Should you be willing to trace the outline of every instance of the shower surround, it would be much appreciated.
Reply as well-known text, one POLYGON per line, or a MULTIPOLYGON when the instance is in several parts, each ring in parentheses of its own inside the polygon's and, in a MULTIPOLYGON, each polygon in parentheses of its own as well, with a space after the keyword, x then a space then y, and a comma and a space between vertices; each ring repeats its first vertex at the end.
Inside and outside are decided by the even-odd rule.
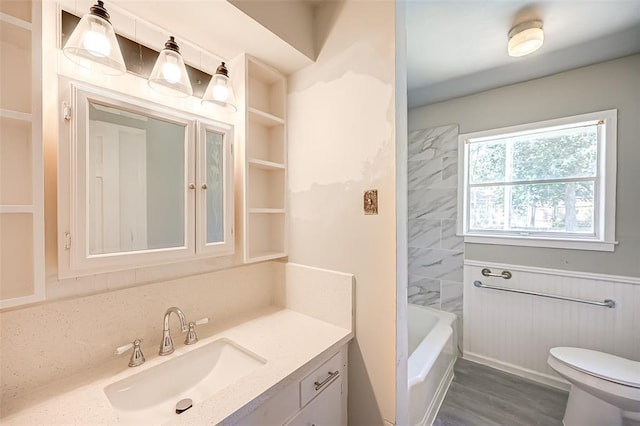
POLYGON ((408 162, 408 239, 409 303, 423 305, 455 313, 461 318, 462 314, 463 282, 463 261, 464 245, 461 237, 456 236, 458 152, 458 125, 450 125, 413 131, 409 133, 408 162))

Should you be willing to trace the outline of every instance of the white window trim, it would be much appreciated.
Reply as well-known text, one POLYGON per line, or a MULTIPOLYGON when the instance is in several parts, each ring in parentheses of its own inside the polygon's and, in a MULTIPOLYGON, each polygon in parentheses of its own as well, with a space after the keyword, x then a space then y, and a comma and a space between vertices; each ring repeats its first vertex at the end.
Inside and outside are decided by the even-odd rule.
POLYGON ((615 238, 617 143, 617 109, 602 111, 519 125, 462 134, 458 138, 458 183, 457 222, 457 235, 464 237, 464 243, 490 244, 587 250, 604 251, 613 251, 617 242, 615 238), (604 120, 604 138, 607 142, 598 146, 600 160, 598 164, 601 183, 597 189, 598 204, 599 208, 595 225, 596 237, 568 237, 564 235, 558 237, 534 235, 528 236, 473 232, 468 232, 467 201, 469 168, 466 160, 468 153, 468 140, 492 137, 498 135, 526 132, 534 129, 568 125, 573 123, 604 120))

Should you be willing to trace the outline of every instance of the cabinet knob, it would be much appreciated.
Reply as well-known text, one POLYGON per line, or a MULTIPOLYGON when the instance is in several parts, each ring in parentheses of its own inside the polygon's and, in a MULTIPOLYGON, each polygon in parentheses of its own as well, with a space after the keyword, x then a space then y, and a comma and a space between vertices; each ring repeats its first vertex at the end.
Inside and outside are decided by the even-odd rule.
POLYGON ((208 185, 205 183, 203 183, 201 187, 204 191, 205 190, 208 188, 208 185))
POLYGON ((189 189, 195 189, 195 185, 194 183, 190 183, 188 186, 189 189))

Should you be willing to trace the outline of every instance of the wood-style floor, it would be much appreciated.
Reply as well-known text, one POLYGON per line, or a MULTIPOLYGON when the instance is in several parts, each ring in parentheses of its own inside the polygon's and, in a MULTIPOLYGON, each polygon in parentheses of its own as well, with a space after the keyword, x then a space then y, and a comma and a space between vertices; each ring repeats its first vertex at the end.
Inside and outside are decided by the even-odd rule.
POLYGON ((551 387, 540 384, 488 367, 459 358, 455 366, 455 377, 435 421, 433 426, 531 426, 535 425, 546 426, 561 426, 568 395, 568 393, 551 387))

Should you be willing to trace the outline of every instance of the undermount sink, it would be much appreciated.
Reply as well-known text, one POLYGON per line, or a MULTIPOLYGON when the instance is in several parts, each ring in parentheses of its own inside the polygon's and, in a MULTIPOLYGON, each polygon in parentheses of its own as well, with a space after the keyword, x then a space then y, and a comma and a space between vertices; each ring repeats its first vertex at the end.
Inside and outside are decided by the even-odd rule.
POLYGON ((178 356, 163 363, 104 387, 104 392, 122 423, 135 424, 157 424, 178 418, 176 411, 176 402, 186 398, 191 399, 195 405, 235 382, 266 363, 264 359, 250 352, 229 339, 219 339, 192 351, 178 356))

